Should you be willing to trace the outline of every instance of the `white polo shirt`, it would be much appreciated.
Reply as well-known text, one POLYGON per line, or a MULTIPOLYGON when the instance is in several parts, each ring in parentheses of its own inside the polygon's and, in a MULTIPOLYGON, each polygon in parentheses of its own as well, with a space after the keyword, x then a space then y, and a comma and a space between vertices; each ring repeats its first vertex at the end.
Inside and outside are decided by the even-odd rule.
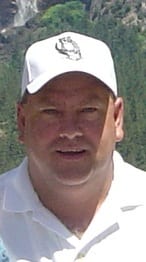
POLYGON ((17 261, 46 262, 52 261, 55 262, 71 262, 75 261, 94 262, 116 262, 120 261, 127 262, 146 262, 146 172, 140 170, 124 162, 119 154, 115 151, 114 156, 114 179, 109 194, 100 209, 95 215, 90 225, 80 240, 74 235, 48 210, 42 205, 34 191, 27 172, 27 159, 24 159, 23 163, 17 168, 8 172, 0 177, 0 234, 2 237, 9 254, 11 262, 17 261))

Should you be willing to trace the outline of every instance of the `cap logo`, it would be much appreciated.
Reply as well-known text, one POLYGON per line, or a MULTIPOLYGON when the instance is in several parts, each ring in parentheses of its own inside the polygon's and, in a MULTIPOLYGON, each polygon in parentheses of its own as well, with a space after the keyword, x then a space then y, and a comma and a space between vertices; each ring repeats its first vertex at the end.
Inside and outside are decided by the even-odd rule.
POLYGON ((78 45, 75 41, 72 40, 70 36, 66 36, 68 37, 65 37, 58 39, 58 41, 55 46, 56 50, 58 50, 59 53, 66 55, 67 58, 73 60, 80 60, 81 58, 81 54, 80 49, 78 45))

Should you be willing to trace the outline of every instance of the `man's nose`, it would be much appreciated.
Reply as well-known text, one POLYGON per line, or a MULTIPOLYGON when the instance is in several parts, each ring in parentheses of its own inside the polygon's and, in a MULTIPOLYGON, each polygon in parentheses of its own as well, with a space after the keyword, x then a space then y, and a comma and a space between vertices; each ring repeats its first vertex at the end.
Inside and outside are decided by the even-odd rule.
POLYGON ((61 138, 67 138, 71 140, 77 137, 79 137, 83 135, 83 134, 80 127, 78 120, 78 119, 77 115, 76 117, 70 116, 66 116, 63 120, 61 124, 60 135, 61 138))

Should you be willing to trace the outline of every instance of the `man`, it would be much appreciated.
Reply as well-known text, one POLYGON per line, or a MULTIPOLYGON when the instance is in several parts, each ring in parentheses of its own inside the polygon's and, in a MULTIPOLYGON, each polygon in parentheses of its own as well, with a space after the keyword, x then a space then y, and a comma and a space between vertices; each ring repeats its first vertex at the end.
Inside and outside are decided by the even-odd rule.
POLYGON ((145 247, 146 229, 145 221, 146 183, 146 175, 144 171, 139 170, 123 161, 120 155, 114 151, 116 142, 122 141, 123 135, 123 99, 117 96, 117 86, 113 61, 109 48, 101 41, 79 34, 71 32, 67 32, 33 44, 26 53, 22 85, 21 100, 18 105, 18 117, 19 139, 25 145, 27 156, 19 167, 1 176, 0 181, 0 232, 11 255, 11 261, 27 261, 36 262, 53 261, 57 262, 88 261, 111 261, 115 262, 119 260, 127 262, 132 261, 146 261, 145 247))

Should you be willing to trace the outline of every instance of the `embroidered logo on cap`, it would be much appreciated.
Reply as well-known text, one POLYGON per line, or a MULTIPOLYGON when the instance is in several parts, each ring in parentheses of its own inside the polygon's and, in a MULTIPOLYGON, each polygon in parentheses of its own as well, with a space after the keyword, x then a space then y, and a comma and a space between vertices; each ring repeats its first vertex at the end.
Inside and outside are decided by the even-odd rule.
POLYGON ((75 41, 72 40, 70 36, 65 37, 61 38, 60 38, 56 44, 55 46, 56 50, 57 50, 62 54, 66 55, 67 58, 73 60, 80 60, 81 58, 81 54, 80 49, 78 45, 75 41))

